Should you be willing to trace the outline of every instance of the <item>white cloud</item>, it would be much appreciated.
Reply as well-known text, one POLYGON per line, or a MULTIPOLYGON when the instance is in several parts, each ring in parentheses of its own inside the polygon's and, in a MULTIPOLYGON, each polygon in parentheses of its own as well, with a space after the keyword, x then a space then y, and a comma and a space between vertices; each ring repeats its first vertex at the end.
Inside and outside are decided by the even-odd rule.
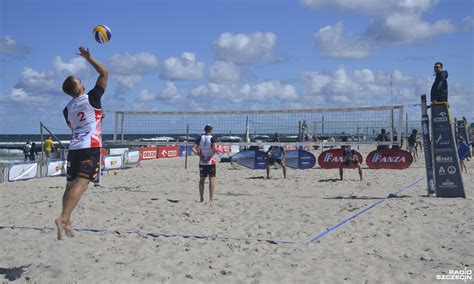
POLYGON ((274 33, 268 32, 264 33, 260 32, 256 32, 251 34, 246 34, 240 33, 235 35, 227 32, 221 34, 213 43, 214 52, 217 59, 230 62, 246 64, 250 64, 257 63, 264 59, 271 59, 273 55, 273 50, 277 41, 277 37, 274 33))
POLYGON ((392 80, 392 87, 394 103, 399 104, 417 103, 419 99, 418 94, 427 93, 431 86, 427 79, 423 79, 417 78, 404 74, 399 70, 395 70, 391 73, 386 73, 369 69, 364 69, 349 71, 344 68, 340 68, 331 73, 327 72, 306 72, 302 73, 301 79, 304 86, 303 96, 305 101, 319 103, 326 107, 351 106, 383 105, 391 103, 390 91, 390 83, 392 80))
POLYGON ((147 89, 145 89, 141 91, 138 96, 138 101, 141 102, 150 102, 156 100, 157 94, 154 92, 147 89))
POLYGON ((127 92, 137 85, 141 80, 143 76, 137 75, 111 75, 113 76, 111 77, 117 81, 117 85, 113 95, 117 96, 123 94, 127 92))
POLYGON ((382 1, 378 0, 301 0, 302 4, 316 10, 335 10, 355 12, 377 16, 381 14, 390 14, 395 12, 414 13, 423 13, 428 11, 437 4, 438 0, 418 0, 414 1, 410 0, 386 0, 382 1))
POLYGON ((268 102, 269 105, 279 106, 284 105, 291 100, 296 100, 298 96, 296 89, 291 85, 282 83, 278 81, 264 81, 254 85, 244 84, 239 84, 227 85, 211 83, 204 85, 200 85, 194 88, 190 92, 190 98, 194 99, 198 103, 203 100, 200 98, 214 97, 219 102, 228 103, 255 103, 268 102))
POLYGON ((441 34, 446 33, 455 32, 455 27, 448 19, 442 19, 432 23, 422 20, 418 14, 407 14, 395 13, 384 18, 380 18, 374 21, 367 27, 366 36, 375 42, 380 45, 406 44, 429 40, 441 34))
POLYGON ((314 36, 316 44, 322 56, 327 57, 350 59, 360 59, 368 56, 371 50, 370 44, 366 41, 362 40, 351 34, 344 35, 343 32, 344 28, 342 22, 338 22, 335 26, 326 26, 320 29, 314 36))
POLYGON ((54 72, 40 72, 28 67, 24 67, 24 69, 21 73, 19 81, 15 86, 16 89, 22 89, 28 92, 36 94, 37 93, 56 93, 60 91, 60 88, 56 82, 55 83, 56 75, 54 72))
POLYGON ((196 57, 195 53, 184 52, 180 58, 174 57, 167 58, 163 63, 162 72, 160 76, 162 79, 169 80, 198 80, 202 79, 204 75, 203 70, 205 67, 205 63, 196 61, 196 57))
POLYGON ((472 30, 474 27, 474 17, 472 16, 468 16, 464 18, 463 19, 464 30, 467 31, 472 30))
POLYGON ((85 59, 81 57, 76 57, 69 60, 69 62, 64 62, 60 56, 56 56, 53 60, 53 62, 52 62, 55 72, 59 73, 63 73, 65 72, 71 75, 79 76, 78 74, 85 72, 88 68, 88 66, 85 59))
POLYGON ((145 74, 152 73, 157 71, 159 67, 159 63, 158 59, 155 55, 150 53, 142 52, 143 53, 131 54, 126 53, 124 54, 115 54, 109 58, 107 66, 110 72, 114 74, 125 75, 130 75, 145 74))
POLYGON ((28 54, 30 53, 30 48, 27 47, 23 45, 17 43, 16 40, 9 36, 4 36, 0 37, 0 55, 3 55, 16 58, 23 58, 28 54))
POLYGON ((159 99, 167 101, 173 101, 181 98, 180 97, 180 96, 177 88, 173 82, 166 82, 166 86, 161 92, 158 96, 158 100, 159 99))
POLYGON ((343 34, 343 28, 342 21, 333 26, 327 26, 320 29, 315 35, 316 44, 319 48, 322 56, 337 58, 347 58, 357 59, 366 57, 373 51, 381 47, 402 44, 412 44, 431 40, 437 36, 442 34, 454 32, 457 28, 447 19, 441 19, 433 22, 429 22, 422 19, 423 14, 429 11, 437 4, 438 0, 421 0, 417 1, 405 0, 388 0, 384 1, 374 0, 302 0, 301 3, 316 10, 321 10, 325 9, 330 10, 355 12, 362 14, 367 14, 374 17, 362 35, 357 36, 351 33, 343 34))
POLYGON ((36 104, 40 103, 45 104, 43 103, 47 102, 44 98, 35 96, 26 92, 21 88, 13 88, 10 95, 11 100, 17 103, 26 104, 36 104))
POLYGON ((209 80, 214 83, 223 84, 237 83, 240 79, 240 70, 238 66, 230 62, 216 61, 209 69, 209 80))

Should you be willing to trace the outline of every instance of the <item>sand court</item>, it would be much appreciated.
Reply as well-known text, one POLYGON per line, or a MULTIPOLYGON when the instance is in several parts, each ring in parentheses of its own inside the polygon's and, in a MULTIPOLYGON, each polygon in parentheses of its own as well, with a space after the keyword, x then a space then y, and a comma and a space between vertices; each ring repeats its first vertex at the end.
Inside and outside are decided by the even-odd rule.
MULTIPOLYGON (((73 228, 86 229, 75 232, 76 237, 59 241, 55 240, 54 219, 61 207, 61 198, 65 182, 64 178, 49 178, 2 184, 0 226, 25 226, 45 228, 41 230, 4 228, 0 230, 2 259, 0 267, 15 267, 27 265, 21 279, 60 282, 68 281, 99 282, 114 279, 124 281, 180 282, 184 281, 215 282, 317 282, 319 278, 328 281, 426 281, 435 280, 436 274, 474 265, 472 248, 473 232, 472 176, 465 176, 467 199, 444 199, 423 197, 426 193, 424 165, 420 161, 407 170, 364 170, 364 181, 360 181, 356 170, 345 170, 345 180, 338 181, 338 170, 288 170, 288 179, 284 179, 281 170, 271 170, 272 179, 264 180, 265 171, 235 170, 227 163, 218 164, 216 202, 208 203, 208 191, 206 182, 204 203, 198 202, 198 170, 196 157, 191 157, 186 171, 183 159, 164 159, 142 162, 140 167, 104 175, 101 188, 89 187, 72 216, 73 228), (337 228, 310 246, 303 242, 380 201, 384 201, 337 228), (384 198, 417 181, 420 181, 399 194, 399 198, 384 198), (264 240, 282 240, 290 243, 276 244, 264 240)), ((474 170, 468 163, 469 171, 474 170)))

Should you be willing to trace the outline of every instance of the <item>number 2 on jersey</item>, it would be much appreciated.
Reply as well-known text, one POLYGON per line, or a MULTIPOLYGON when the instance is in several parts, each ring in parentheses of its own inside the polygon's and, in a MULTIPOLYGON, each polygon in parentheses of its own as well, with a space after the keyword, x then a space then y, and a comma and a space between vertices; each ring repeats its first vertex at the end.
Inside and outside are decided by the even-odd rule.
POLYGON ((78 116, 80 117, 80 122, 84 121, 85 120, 85 116, 84 112, 78 112, 77 115, 78 116))

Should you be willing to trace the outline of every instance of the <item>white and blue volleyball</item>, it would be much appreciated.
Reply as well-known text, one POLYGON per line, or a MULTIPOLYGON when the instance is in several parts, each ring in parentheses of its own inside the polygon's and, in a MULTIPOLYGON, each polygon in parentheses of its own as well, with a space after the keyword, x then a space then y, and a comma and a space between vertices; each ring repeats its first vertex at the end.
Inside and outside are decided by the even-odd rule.
POLYGON ((103 25, 97 25, 93 30, 93 35, 96 41, 101 44, 108 42, 111 38, 111 31, 107 26, 103 25))

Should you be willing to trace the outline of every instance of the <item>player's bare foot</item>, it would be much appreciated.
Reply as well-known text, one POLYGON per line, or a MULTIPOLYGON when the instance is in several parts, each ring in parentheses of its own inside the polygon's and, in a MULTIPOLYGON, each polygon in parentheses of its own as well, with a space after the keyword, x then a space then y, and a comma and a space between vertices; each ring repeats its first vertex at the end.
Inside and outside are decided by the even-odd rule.
POLYGON ((72 238, 75 236, 73 232, 73 229, 71 223, 68 224, 64 226, 64 231, 66 236, 72 238))
POLYGON ((64 228, 64 224, 62 220, 58 218, 58 219, 55 220, 55 223, 57 227, 57 238, 58 240, 62 240, 63 238, 64 228))

